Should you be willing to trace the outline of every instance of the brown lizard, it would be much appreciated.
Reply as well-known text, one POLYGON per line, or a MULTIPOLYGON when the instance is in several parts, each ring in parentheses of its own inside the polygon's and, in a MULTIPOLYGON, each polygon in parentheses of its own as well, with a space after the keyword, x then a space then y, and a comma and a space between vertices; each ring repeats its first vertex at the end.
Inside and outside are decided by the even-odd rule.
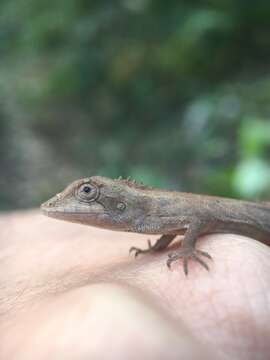
POLYGON ((180 247, 169 255, 167 262, 168 268, 176 259, 183 259, 184 273, 188 275, 188 260, 192 258, 208 270, 208 265, 202 258, 212 258, 208 253, 195 248, 196 241, 200 235, 212 233, 235 233, 249 236, 266 243, 270 241, 270 203, 258 203, 226 198, 202 195, 152 188, 128 179, 111 179, 99 176, 94 176, 89 178, 80 179, 72 183, 63 191, 41 205, 43 213, 54 218, 115 230, 149 234, 164 234, 152 245, 148 240, 148 248, 143 250, 136 247, 131 247, 130 252, 134 251, 135 255, 163 250, 172 242, 177 235, 185 234, 180 247))

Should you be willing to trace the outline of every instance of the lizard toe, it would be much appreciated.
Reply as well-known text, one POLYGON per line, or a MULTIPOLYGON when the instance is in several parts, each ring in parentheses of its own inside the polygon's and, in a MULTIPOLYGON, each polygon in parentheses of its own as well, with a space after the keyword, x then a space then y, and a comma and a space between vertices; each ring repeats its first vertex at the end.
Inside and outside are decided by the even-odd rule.
POLYGON ((171 264, 175 261, 179 259, 183 259, 183 269, 186 276, 188 275, 188 261, 191 259, 197 262, 209 272, 209 268, 206 262, 201 259, 200 256, 204 256, 208 258, 208 259, 212 259, 212 257, 206 252, 200 251, 202 250, 197 250, 194 248, 182 248, 177 251, 178 252, 168 254, 167 265, 168 268, 171 268, 171 264))

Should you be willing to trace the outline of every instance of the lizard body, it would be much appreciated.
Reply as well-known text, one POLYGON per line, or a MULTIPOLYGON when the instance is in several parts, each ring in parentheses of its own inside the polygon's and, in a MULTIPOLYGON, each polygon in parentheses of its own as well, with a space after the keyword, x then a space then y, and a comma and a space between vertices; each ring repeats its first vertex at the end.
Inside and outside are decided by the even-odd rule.
POLYGON ((178 234, 185 234, 180 248, 169 255, 167 265, 178 259, 183 259, 184 273, 188 274, 188 260, 192 259, 198 262, 208 270, 208 264, 201 258, 205 257, 211 259, 211 255, 195 248, 197 238, 201 235, 212 233, 236 233, 252 237, 265 243, 270 243, 270 203, 259 203, 226 198, 202 195, 152 188, 130 180, 122 179, 111 179, 99 176, 92 177, 78 180, 69 185, 66 189, 43 204, 41 208, 44 214, 54 218, 115 230, 151 234, 163 234, 154 245, 148 244, 148 249, 131 248, 130 251, 134 251, 136 256, 141 253, 158 251, 167 247, 178 234))

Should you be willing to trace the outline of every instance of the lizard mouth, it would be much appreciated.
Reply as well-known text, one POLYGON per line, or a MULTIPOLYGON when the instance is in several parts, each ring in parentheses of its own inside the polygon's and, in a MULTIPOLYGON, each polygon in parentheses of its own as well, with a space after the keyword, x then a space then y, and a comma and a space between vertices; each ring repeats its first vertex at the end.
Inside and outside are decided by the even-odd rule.
POLYGON ((75 220, 73 221, 79 220, 83 217, 87 217, 89 219, 97 217, 104 215, 104 209, 102 205, 96 202, 89 204, 82 204, 82 202, 79 206, 73 205, 68 206, 64 204, 58 205, 56 202, 57 199, 54 197, 41 205, 41 210, 44 215, 54 218, 66 220, 70 221, 75 220))

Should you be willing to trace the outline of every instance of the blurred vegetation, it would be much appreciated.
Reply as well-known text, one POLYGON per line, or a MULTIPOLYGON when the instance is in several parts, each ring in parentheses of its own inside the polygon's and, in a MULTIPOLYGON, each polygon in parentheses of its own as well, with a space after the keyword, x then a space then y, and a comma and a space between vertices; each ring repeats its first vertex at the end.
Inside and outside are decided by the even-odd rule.
POLYGON ((120 0, 116 1, 94 0, 1 0, 0 8, 0 209, 36 206, 75 178, 99 174, 113 177, 130 175, 149 184, 190 191, 256 199, 270 197, 270 2, 265 0, 211 0, 205 1, 177 0, 120 0))

